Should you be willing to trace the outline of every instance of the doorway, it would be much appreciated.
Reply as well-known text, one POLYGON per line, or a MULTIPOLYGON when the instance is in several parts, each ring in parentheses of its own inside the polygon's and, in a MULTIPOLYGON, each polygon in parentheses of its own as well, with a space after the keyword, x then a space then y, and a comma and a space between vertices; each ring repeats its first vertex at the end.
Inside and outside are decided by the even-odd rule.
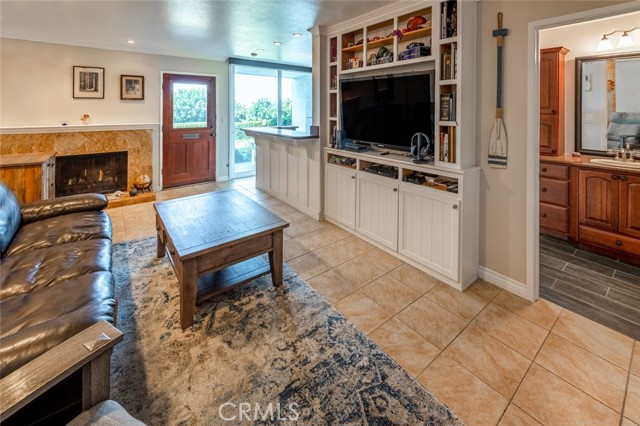
POLYGON ((162 141, 163 153, 162 166, 163 187, 166 188, 204 182, 215 181, 216 173, 215 167, 216 161, 215 155, 216 149, 216 129, 215 78, 210 76, 203 76, 172 74, 163 74, 163 106, 162 141))
POLYGON ((566 60, 567 77, 561 81, 566 85, 565 100, 566 112, 563 117, 566 126, 562 132, 566 141, 560 145, 567 154, 576 151, 577 122, 588 119, 576 111, 574 100, 579 89, 574 72, 576 56, 589 56, 597 54, 598 42, 602 34, 629 17, 629 6, 616 6, 540 22, 530 26, 530 48, 532 53, 531 68, 537 71, 529 81, 530 94, 536 93, 535 102, 530 102, 529 141, 530 157, 528 174, 532 215, 529 224, 531 255, 530 272, 535 271, 531 281, 535 283, 534 298, 540 297, 622 333, 635 338, 640 338, 640 269, 617 258, 600 255, 584 244, 578 242, 578 210, 581 193, 575 168, 567 166, 573 162, 571 155, 558 158, 552 150, 543 151, 546 134, 543 130, 548 127, 543 119, 544 96, 539 91, 544 85, 542 51, 550 51, 561 47, 569 50, 566 60), (571 36, 577 32, 581 34, 580 42, 571 36), (549 157, 539 157, 543 153, 549 157))

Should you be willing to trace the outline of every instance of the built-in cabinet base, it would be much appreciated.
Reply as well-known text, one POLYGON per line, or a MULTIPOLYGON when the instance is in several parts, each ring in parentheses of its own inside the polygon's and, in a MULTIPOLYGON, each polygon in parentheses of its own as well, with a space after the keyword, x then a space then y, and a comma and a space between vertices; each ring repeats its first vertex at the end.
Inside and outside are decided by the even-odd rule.
POLYGON ((325 148, 325 219, 351 232, 370 243, 458 289, 462 290, 476 280, 478 271, 478 212, 479 168, 475 167, 457 171, 443 170, 434 166, 413 164, 409 158, 399 155, 382 155, 378 152, 357 153, 325 148))

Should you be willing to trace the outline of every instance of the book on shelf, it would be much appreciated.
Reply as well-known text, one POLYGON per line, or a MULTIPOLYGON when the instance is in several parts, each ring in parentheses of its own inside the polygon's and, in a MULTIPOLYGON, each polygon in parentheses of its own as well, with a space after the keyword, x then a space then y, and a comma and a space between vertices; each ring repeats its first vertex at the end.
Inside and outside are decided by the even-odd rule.
POLYGON ((450 53, 446 52, 441 55, 441 80, 450 80, 452 77, 451 70, 452 72, 452 58, 450 53))
POLYGON ((442 127, 440 131, 439 139, 439 161, 443 162, 454 163, 456 162, 456 128, 452 126, 453 127, 442 127))
POLYGON ((457 76, 457 43, 452 43, 451 46, 451 78, 456 80, 457 76))
POLYGON ((457 43, 451 43, 450 47, 450 51, 447 51, 441 54, 441 80, 449 80, 457 78, 457 43))
POLYGON ((441 3, 441 39, 444 39, 457 36, 457 0, 447 0, 441 3))
POLYGON ((440 121, 456 121, 456 93, 454 92, 452 93, 444 93, 440 94, 440 121))

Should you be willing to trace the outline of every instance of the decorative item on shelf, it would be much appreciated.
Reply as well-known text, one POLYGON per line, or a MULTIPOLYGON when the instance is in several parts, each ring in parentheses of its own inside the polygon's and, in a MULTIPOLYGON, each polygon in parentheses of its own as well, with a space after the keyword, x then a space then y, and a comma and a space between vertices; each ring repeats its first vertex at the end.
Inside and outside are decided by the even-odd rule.
POLYGON ((422 25, 427 23, 427 19, 423 16, 414 16, 407 21, 406 27, 407 31, 414 31, 420 29, 422 25))
POLYGON ((152 182, 150 177, 147 175, 141 175, 135 180, 133 184, 135 189, 136 189, 140 192, 145 192, 149 190, 151 186, 152 182))
POLYGON ((418 57, 429 56, 431 53, 431 49, 429 46, 425 46, 425 43, 421 42, 414 42, 407 45, 407 49, 400 53, 399 60, 404 60, 413 59, 418 57))
POLYGON ((354 69, 362 67, 363 62, 362 59, 355 57, 354 58, 350 58, 347 63, 347 69, 354 69))
POLYGON ((80 118, 81 121, 83 125, 88 125, 90 120, 90 115, 85 113, 80 118))
POLYGON ((403 37, 404 39, 404 33, 402 32, 406 30, 404 29, 402 30, 396 29, 394 31, 389 34, 388 34, 387 38, 394 36, 399 40, 397 41, 402 41, 403 37))
POLYGON ((132 197, 137 195, 138 191, 136 187, 134 186, 130 189, 129 193, 130 197, 131 195, 132 197))

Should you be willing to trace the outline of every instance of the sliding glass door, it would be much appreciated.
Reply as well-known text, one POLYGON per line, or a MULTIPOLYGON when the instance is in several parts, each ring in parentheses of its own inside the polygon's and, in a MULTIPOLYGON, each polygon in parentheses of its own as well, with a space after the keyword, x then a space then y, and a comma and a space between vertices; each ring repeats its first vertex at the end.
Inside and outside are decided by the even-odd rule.
POLYGON ((274 64, 263 66, 232 64, 230 69, 231 83, 231 115, 233 119, 231 124, 230 153, 230 178, 255 175, 255 141, 246 135, 242 129, 249 127, 289 127, 307 132, 311 123, 312 104, 311 99, 311 69, 281 69, 274 64))

